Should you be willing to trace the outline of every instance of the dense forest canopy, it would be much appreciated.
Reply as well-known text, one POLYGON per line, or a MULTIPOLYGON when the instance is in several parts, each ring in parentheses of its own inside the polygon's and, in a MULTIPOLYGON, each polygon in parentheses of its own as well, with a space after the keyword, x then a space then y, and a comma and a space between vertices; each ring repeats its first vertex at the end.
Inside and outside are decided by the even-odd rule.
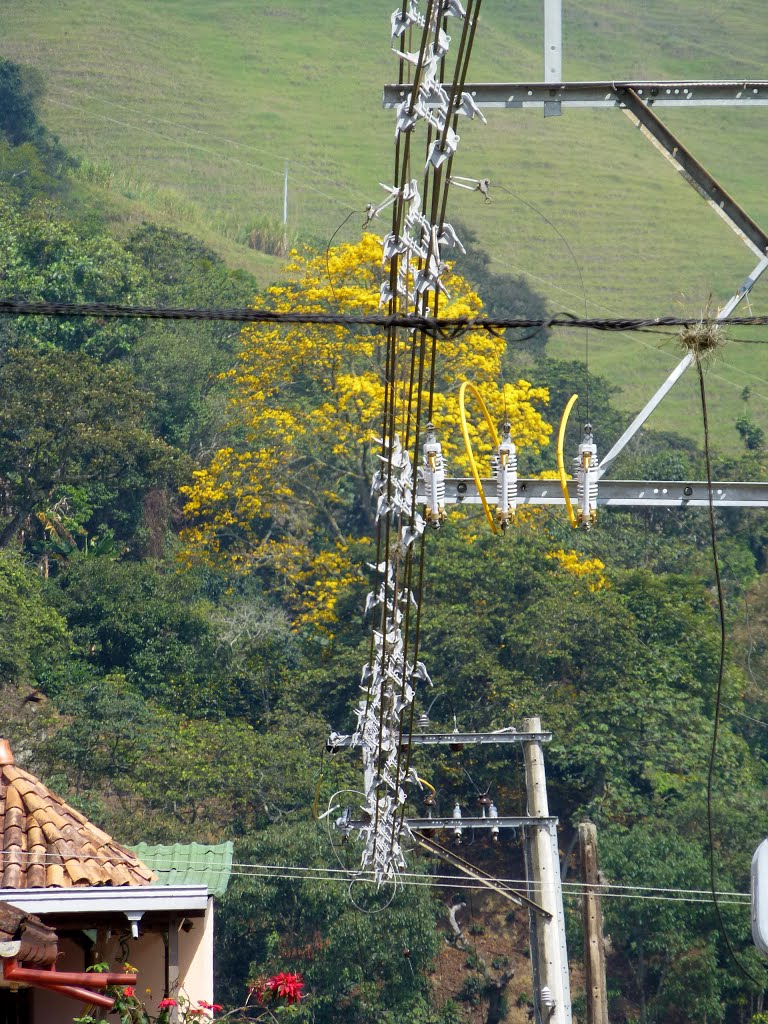
MULTIPOLYGON (((28 766, 124 842, 235 839, 240 863, 351 865, 358 853, 313 820, 335 793, 359 789, 358 764, 348 755, 325 756, 328 729, 348 730, 369 640, 363 612, 373 556, 368 482, 381 387, 377 339, 207 323, 4 318, 0 325, 0 592, 0 700, 8 733, 28 766)), ((599 828, 605 875, 620 884, 706 890, 712 852, 720 889, 746 891, 750 853, 764 835, 768 699, 760 682, 766 661, 768 530, 762 513, 721 512, 717 517, 729 636, 713 802, 715 849, 711 851, 705 823, 719 651, 712 554, 702 512, 605 513, 593 533, 574 533, 559 513, 526 515, 501 540, 488 534, 478 514, 458 512, 427 538, 422 649, 436 688, 420 699, 438 725, 497 730, 536 714, 555 735, 547 754, 551 806, 560 818, 564 874, 573 873, 573 830, 588 816, 599 828)), ((40 76, 0 60, 0 296, 10 298, 232 306, 257 301, 277 308, 375 309, 381 248, 374 235, 322 252, 297 248, 283 277, 265 294, 194 237, 146 223, 117 235, 71 174, 73 163, 39 120, 40 76)), ((525 1005, 529 980, 469 954, 453 987, 435 980, 447 947, 451 889, 406 887, 378 914, 363 912, 343 889, 312 879, 275 881, 238 876, 222 906, 217 968, 223 997, 238 1003, 247 978, 289 967, 304 973, 309 998, 290 1012, 320 1022, 455 1021, 479 1010, 488 1021, 504 1019, 504 1005, 525 1005)), ((711 904, 634 904, 615 899, 606 909, 615 1019, 746 1021, 761 987, 738 972, 729 943, 761 978, 744 908, 726 910, 727 943, 711 904)), ((549 436, 568 396, 585 381, 583 363, 549 360, 543 336, 527 347, 488 338, 444 351, 439 409, 450 459, 465 471, 455 434, 457 381, 481 383, 496 415, 512 415, 526 473, 554 469, 549 436)), ((489 791, 503 814, 524 812, 519 764, 485 746, 456 755, 419 752, 417 771, 435 787, 442 812, 489 791)), ((458 307, 477 312, 486 288, 492 310, 538 315, 544 301, 513 276, 491 272, 476 239, 474 260, 457 265, 451 288, 458 307)), ((689 440, 646 432, 622 455, 620 476, 701 477, 703 452, 689 440)), ((755 478, 766 472, 763 437, 744 413, 740 454, 714 458, 723 476, 755 478)), ((621 424, 607 381, 591 378, 592 413, 599 442, 615 437, 621 424)), ((516 840, 479 850, 477 856, 499 873, 520 859, 516 840)), ((435 868, 414 855, 413 872, 427 877, 435 868)))

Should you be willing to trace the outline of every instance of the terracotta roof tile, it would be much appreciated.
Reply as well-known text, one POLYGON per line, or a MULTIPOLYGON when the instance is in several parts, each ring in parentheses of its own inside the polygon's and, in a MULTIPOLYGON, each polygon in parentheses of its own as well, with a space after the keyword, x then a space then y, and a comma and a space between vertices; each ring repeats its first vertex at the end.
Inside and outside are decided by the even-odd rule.
POLYGON ((0 739, 0 888, 70 887, 102 885, 148 885, 158 877, 134 853, 121 845, 50 791, 35 777, 16 767, 7 741, 0 739))

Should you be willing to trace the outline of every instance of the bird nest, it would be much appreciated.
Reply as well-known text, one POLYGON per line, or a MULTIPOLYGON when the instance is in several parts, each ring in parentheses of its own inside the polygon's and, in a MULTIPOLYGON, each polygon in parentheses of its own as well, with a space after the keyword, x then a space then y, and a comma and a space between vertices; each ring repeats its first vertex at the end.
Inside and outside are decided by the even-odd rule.
POLYGON ((723 324, 711 318, 702 318, 695 322, 689 323, 682 328, 679 335, 679 343, 686 351, 691 353, 698 361, 714 354, 725 342, 725 330, 723 324))

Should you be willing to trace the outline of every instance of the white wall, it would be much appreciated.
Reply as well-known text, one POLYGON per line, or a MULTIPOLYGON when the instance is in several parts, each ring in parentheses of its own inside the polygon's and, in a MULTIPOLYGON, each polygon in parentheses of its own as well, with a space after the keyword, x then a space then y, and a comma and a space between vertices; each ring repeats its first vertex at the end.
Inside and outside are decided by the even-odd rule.
MULTIPOLYGON (((169 993, 176 998, 179 991, 195 1007, 200 1000, 213 1003, 213 900, 209 898, 205 917, 188 918, 191 929, 178 929, 179 982, 177 991, 169 993)), ((158 1012, 157 1005, 164 995, 166 984, 166 948, 163 934, 154 930, 128 941, 128 962, 138 970, 134 993, 153 1015, 158 1012)), ((34 988, 32 1000, 32 1024, 72 1024, 73 1018, 81 1013, 83 1004, 55 993, 34 988)), ((61 956, 56 968, 63 971, 85 971, 86 965, 83 949, 68 938, 59 942, 61 956)), ((109 941, 107 952, 99 951, 100 956, 109 956, 116 944, 109 941)), ((110 959, 110 970, 122 971, 122 965, 110 959)), ((184 921, 183 917, 179 916, 176 922, 184 921)), ((85 919, 82 927, 88 927, 85 919)))

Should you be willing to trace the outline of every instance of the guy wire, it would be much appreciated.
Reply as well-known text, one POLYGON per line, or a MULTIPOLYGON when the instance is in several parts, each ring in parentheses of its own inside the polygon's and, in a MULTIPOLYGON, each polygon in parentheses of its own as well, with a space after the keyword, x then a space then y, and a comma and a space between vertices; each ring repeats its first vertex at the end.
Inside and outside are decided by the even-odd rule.
POLYGON ((725 606, 722 582, 720 574, 716 524, 715 518, 708 415, 705 385, 701 357, 698 353, 695 361, 698 375, 703 425, 705 462, 707 475, 709 520, 713 565, 715 577, 720 629, 720 650, 714 709, 712 742, 708 766, 706 799, 707 807, 707 824, 709 844, 709 861, 711 894, 719 925, 729 953, 742 975, 758 985, 763 983, 746 968, 734 948, 724 922, 716 887, 715 846, 714 841, 713 802, 714 778, 724 682, 726 647, 725 606))

